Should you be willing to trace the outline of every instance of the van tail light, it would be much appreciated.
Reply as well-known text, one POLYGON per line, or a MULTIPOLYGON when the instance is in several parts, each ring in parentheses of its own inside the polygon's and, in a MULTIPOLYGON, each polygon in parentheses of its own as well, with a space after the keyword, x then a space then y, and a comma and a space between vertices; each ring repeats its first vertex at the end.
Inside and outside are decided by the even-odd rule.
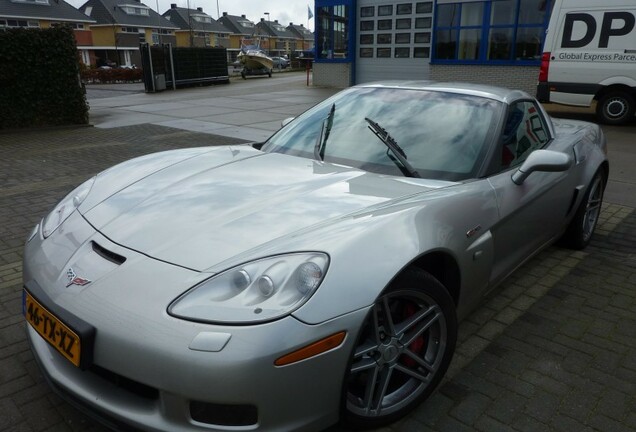
POLYGON ((544 52, 542 55, 540 70, 539 75, 539 82, 547 82, 548 80, 549 65, 550 63, 551 53, 549 52, 544 52))

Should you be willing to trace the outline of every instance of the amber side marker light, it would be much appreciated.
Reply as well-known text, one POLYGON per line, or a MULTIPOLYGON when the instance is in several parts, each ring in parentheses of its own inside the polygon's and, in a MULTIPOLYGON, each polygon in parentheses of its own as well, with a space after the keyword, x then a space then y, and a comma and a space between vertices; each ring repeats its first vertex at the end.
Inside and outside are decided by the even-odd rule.
POLYGON ((277 366, 283 366, 298 362, 318 355, 338 347, 341 345, 345 338, 347 332, 343 331, 327 337, 290 353, 279 358, 273 363, 277 366))

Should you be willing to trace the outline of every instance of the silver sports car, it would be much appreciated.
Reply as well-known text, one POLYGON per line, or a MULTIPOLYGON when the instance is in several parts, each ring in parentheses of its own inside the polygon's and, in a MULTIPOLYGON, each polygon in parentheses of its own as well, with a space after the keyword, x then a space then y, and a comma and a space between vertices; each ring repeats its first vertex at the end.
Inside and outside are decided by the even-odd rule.
POLYGON ((157 431, 320 430, 339 421, 354 427, 377 427, 400 418, 429 396, 446 372, 456 343, 457 323, 490 290, 539 250, 557 240, 576 249, 587 246, 597 223, 608 174, 605 136, 596 124, 551 119, 537 101, 523 92, 480 86, 417 82, 389 82, 348 88, 292 120, 263 144, 176 150, 133 159, 102 172, 72 191, 34 228, 27 241, 24 259, 24 311, 31 348, 51 386, 66 398, 112 426, 157 431))

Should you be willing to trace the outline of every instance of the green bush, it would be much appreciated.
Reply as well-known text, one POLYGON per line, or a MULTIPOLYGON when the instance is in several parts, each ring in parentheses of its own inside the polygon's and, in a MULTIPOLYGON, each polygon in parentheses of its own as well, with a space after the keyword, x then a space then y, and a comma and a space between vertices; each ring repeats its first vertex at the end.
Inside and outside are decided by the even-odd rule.
POLYGON ((62 26, 48 29, 10 29, 0 34, 0 129, 88 123, 88 107, 79 74, 79 60, 73 31, 70 27, 62 26))

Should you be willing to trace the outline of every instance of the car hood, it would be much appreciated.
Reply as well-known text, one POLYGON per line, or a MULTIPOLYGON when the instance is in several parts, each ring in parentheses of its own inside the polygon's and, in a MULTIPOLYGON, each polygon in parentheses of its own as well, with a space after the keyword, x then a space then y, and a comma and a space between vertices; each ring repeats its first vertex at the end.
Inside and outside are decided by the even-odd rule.
MULTIPOLYGON (((249 250, 314 227, 328 225, 336 220, 367 209, 385 205, 388 201, 423 192, 449 183, 377 175, 346 167, 280 154, 263 153, 248 146, 221 148, 186 159, 158 170, 119 190, 84 212, 84 217, 97 229, 114 242, 158 259, 192 269, 202 271, 249 250)), ((117 177, 117 172, 109 172, 110 177, 117 177)))

